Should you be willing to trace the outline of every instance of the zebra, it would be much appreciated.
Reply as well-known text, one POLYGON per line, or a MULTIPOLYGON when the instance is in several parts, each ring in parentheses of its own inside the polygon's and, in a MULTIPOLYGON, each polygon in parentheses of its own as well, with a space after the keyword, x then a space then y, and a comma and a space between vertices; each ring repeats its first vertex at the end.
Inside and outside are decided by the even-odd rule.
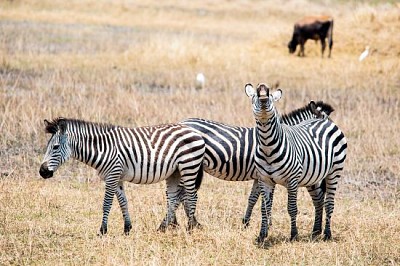
POLYGON ((132 227, 128 209, 128 205, 122 181, 127 181, 139 184, 152 184, 166 179, 167 213, 158 230, 165 231, 169 225, 174 225, 175 211, 181 201, 185 201, 185 210, 188 216, 188 230, 200 225, 194 216, 197 199, 197 192, 203 176, 203 161, 205 150, 205 143, 202 137, 192 129, 180 124, 169 124, 145 127, 129 128, 106 124, 94 123, 76 119, 57 118, 52 121, 44 120, 46 133, 52 134, 42 163, 39 172, 43 178, 50 178, 61 165, 71 157, 96 169, 101 179, 105 181, 105 193, 103 205, 103 216, 100 230, 100 234, 106 234, 108 217, 114 196, 116 195, 123 215, 124 223, 124 233, 128 234, 132 227))
MULTIPOLYGON (((248 205, 242 221, 245 228, 249 225, 253 208, 259 198, 260 192, 256 172, 256 166, 254 160, 254 156, 256 148, 256 128, 233 126, 209 120, 197 118, 191 118, 180 122, 184 125, 193 128, 204 138, 206 147, 204 162, 204 170, 209 174, 220 179, 230 181, 243 181, 254 180, 252 188, 248 200, 248 205)), ((282 115, 282 122, 291 125, 297 124, 304 120, 315 118, 324 118, 329 116, 334 110, 330 105, 320 101, 316 102, 312 101, 304 107, 295 110, 287 114, 282 115)), ((263 209, 264 204, 261 204, 262 210, 262 216, 265 220, 267 216, 264 212, 268 212, 268 217, 271 217, 272 199, 274 190, 272 189, 270 196, 271 200, 267 206, 267 210, 263 209)), ((271 226, 272 222, 270 218, 268 222, 271 226)))
MULTIPOLYGON (((258 144, 255 155, 255 164, 262 178, 259 184, 266 198, 266 203, 268 206, 268 193, 278 184, 285 186, 288 191, 288 204, 287 208, 291 219, 291 240, 297 239, 298 233, 296 224, 297 210, 297 195, 298 187, 306 187, 312 198, 315 209, 315 220, 311 236, 314 239, 322 233, 322 218, 324 205, 326 214, 324 234, 324 241, 332 238, 330 225, 333 211, 335 194, 347 154, 347 141, 341 130, 328 118, 307 120, 295 125, 288 125, 281 123, 281 118, 278 114, 273 102, 279 100, 283 92, 279 89, 270 94, 268 85, 259 84, 255 90, 251 84, 246 84, 245 89, 246 94, 252 101, 253 114, 255 118, 257 131, 256 135, 258 144)), ((260 233, 260 243, 264 241, 268 234, 268 225, 261 227, 267 230, 260 233)))

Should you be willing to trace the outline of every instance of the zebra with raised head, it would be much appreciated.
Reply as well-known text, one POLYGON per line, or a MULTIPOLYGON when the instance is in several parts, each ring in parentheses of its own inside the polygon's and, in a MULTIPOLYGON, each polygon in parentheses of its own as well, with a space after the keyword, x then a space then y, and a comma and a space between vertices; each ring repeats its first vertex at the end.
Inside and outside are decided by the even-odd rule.
POLYGON ((99 175, 105 182, 105 193, 103 205, 103 215, 100 233, 104 235, 107 231, 107 222, 113 199, 116 194, 124 219, 124 231, 127 235, 132 227, 128 209, 128 205, 123 186, 123 180, 139 184, 151 184, 166 180, 167 187, 166 191, 167 197, 167 213, 159 229, 164 230, 171 224, 175 223, 175 212, 179 202, 184 201, 188 219, 188 229, 199 225, 194 216, 197 199, 197 191, 203 175, 202 167, 205 149, 204 139, 192 129, 180 124, 172 124, 147 127, 130 128, 89 122, 73 119, 57 118, 50 122, 45 119, 45 130, 52 135, 47 145, 47 150, 40 168, 40 175, 44 178, 52 177, 54 172, 66 161, 71 157, 97 169, 99 175))
MULTIPOLYGON (((313 239, 322 233, 322 219, 324 205, 326 214, 324 236, 326 240, 331 238, 330 222, 334 207, 334 198, 340 176, 343 169, 347 151, 347 141, 341 130, 328 118, 307 120, 295 125, 288 125, 281 123, 281 118, 274 106, 274 101, 278 101, 282 95, 282 91, 278 90, 270 94, 268 86, 260 83, 255 90, 251 84, 246 84, 245 89, 247 96, 251 98, 253 111, 256 122, 257 133, 256 135, 258 144, 255 155, 255 163, 262 179, 259 183, 266 198, 266 203, 268 206, 268 195, 278 183, 286 187, 288 191, 288 210, 291 220, 291 240, 295 239, 298 234, 296 223, 297 211, 297 193, 300 186, 306 187, 312 198, 315 209, 315 220, 312 232, 313 239)), ((260 241, 264 240, 268 233, 268 226, 264 226, 266 230, 262 232, 260 241)))
MULTIPOLYGON (((243 181, 254 180, 252 188, 248 200, 248 204, 245 215, 242 221, 246 228, 249 223, 253 208, 258 199, 260 194, 260 190, 257 179, 259 178, 256 174, 256 167, 254 159, 254 155, 256 150, 256 132, 255 128, 243 127, 227 125, 222 123, 198 118, 193 118, 182 121, 181 123, 194 129, 204 138, 206 147, 204 162, 204 170, 209 174, 223 180, 232 181, 243 181)), ((288 114, 282 115, 282 123, 293 125, 299 123, 304 120, 328 117, 334 110, 330 105, 320 101, 316 102, 312 101, 307 105, 293 111, 288 114)), ((271 213, 273 193, 273 188, 269 196, 270 200, 265 210, 265 204, 261 205, 262 218, 264 222, 267 218, 267 212, 269 218, 268 223, 271 224, 271 213)))

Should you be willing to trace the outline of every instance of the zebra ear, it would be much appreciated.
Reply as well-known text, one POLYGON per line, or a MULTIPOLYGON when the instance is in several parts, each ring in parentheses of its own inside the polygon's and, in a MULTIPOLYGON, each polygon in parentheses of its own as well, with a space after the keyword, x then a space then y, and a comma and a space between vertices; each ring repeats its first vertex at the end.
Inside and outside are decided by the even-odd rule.
POLYGON ((253 85, 249 83, 245 85, 245 90, 246 94, 248 97, 252 97, 256 93, 253 86, 251 86, 253 85))
POLYGON ((45 130, 46 133, 55 134, 57 132, 58 128, 55 124, 54 122, 49 122, 48 120, 44 120, 45 130))
POLYGON ((50 122, 46 119, 45 118, 44 123, 45 127, 48 127, 50 124, 50 122))
POLYGON ((309 106, 312 112, 315 114, 317 113, 317 107, 314 101, 312 99, 309 103, 309 106))
POLYGON ((279 89, 278 90, 274 92, 271 94, 272 96, 273 101, 277 101, 281 99, 282 95, 282 91, 283 90, 279 89))

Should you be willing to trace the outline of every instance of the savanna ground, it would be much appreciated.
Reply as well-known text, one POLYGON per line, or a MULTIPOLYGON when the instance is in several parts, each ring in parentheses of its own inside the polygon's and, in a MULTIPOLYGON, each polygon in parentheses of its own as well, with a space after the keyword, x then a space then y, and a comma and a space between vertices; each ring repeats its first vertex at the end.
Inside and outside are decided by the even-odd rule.
POLYGON ((13 0, 0 3, 0 265, 15 264, 60 265, 64 264, 227 265, 280 265, 285 264, 318 265, 400 265, 400 182, 400 8, 395 2, 365 1, 108 1, 13 0), (201 117, 235 125, 254 126, 250 103, 244 92, 245 83, 280 82, 284 95, 276 107, 283 113, 315 100, 323 100, 333 105, 336 110, 331 116, 348 138, 348 159, 337 195, 333 221, 333 241, 309 241, 314 214, 312 203, 305 189, 300 189, 298 224, 300 236, 297 242, 289 242, 289 217, 286 210, 286 190, 278 186, 273 207, 273 223, 266 248, 257 248, 253 242, 258 233, 260 221, 259 204, 254 211, 251 226, 244 230, 240 224, 252 183, 225 182, 206 175, 199 193, 197 215, 204 228, 188 234, 185 229, 186 220, 181 207, 177 213, 181 226, 162 234, 156 231, 166 211, 165 183, 142 186, 127 184, 127 194, 133 226, 130 236, 124 236, 122 216, 115 200, 110 216, 108 236, 97 237, 101 220, 104 186, 93 169, 75 161, 68 162, 49 180, 42 180, 38 172, 48 138, 43 129, 43 120, 61 116, 128 126, 144 126, 179 121, 189 117, 201 117), (289 55, 286 46, 291 36, 294 21, 308 14, 332 14, 335 19, 332 59, 321 59, 319 44, 307 42, 305 58, 289 55), (194 80, 197 72, 205 73, 207 83, 202 90, 194 90, 194 80), (360 64, 357 58, 367 44, 371 47, 371 55, 360 64))

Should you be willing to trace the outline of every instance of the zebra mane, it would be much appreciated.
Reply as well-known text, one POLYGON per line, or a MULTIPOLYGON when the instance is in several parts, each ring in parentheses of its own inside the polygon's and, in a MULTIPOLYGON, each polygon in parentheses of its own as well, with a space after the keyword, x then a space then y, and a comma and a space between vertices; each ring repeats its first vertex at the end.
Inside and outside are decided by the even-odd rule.
POLYGON ((62 130, 62 131, 66 129, 66 124, 71 124, 77 127, 86 126, 93 126, 102 128, 106 130, 112 129, 116 128, 116 126, 111 124, 102 123, 90 122, 78 119, 71 119, 60 117, 59 117, 49 121, 45 120, 45 131, 46 133, 55 134, 57 131, 62 130))
POLYGON ((59 127, 60 121, 64 120, 64 118, 60 117, 58 118, 56 118, 50 121, 46 120, 44 120, 45 126, 45 132, 47 133, 54 134, 61 128, 59 127))
POLYGON ((290 120, 293 118, 300 117, 305 113, 311 113, 315 115, 316 117, 320 118, 325 117, 326 114, 327 118, 334 110, 334 108, 330 105, 321 101, 316 101, 318 102, 311 101, 310 103, 303 107, 296 109, 292 111, 287 114, 284 114, 281 116, 282 120, 290 120))

